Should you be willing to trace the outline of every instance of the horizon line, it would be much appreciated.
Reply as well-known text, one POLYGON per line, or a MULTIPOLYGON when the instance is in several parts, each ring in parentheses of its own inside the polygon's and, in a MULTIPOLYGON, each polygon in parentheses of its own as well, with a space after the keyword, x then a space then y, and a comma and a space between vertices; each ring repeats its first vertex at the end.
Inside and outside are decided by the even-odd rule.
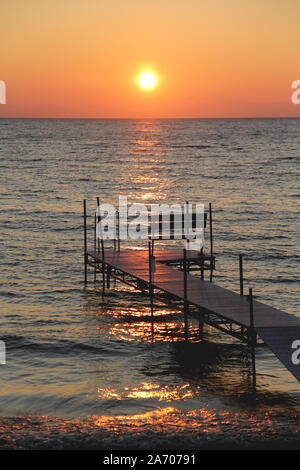
POLYGON ((235 117, 39 117, 37 116, 33 117, 29 117, 9 116, 11 117, 0 116, 0 119, 18 119, 22 120, 29 119, 33 120, 34 119, 40 119, 51 120, 49 119, 58 120, 110 120, 161 120, 212 120, 223 119, 230 120, 253 119, 300 119, 300 116, 257 116, 235 117))

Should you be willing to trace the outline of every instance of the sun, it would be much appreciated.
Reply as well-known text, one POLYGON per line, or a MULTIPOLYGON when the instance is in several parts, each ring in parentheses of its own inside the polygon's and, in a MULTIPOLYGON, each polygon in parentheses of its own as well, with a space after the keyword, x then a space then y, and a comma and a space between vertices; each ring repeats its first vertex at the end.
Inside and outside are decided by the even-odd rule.
POLYGON ((145 89, 149 89, 153 88, 156 83, 156 78, 153 74, 149 72, 142 73, 139 77, 138 81, 140 86, 145 89))

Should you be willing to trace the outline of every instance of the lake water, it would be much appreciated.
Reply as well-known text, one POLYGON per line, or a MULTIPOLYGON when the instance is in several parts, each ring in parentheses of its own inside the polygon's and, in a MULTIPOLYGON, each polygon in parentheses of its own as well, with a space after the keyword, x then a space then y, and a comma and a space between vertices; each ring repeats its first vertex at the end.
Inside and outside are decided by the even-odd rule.
POLYGON ((7 365, 0 365, 0 446, 8 448, 201 448, 225 445, 250 446, 259 439, 261 446, 273 446, 278 439, 283 442, 296 440, 299 429, 300 385, 267 348, 257 348, 257 393, 252 394, 250 357, 246 346, 206 326, 203 340, 187 344, 182 341, 182 315, 170 307, 159 305, 156 309, 157 320, 152 337, 148 299, 121 284, 113 285, 103 300, 94 287, 92 272, 86 289, 83 282, 83 248, 82 199, 87 198, 89 215, 95 208, 95 198, 116 204, 120 195, 127 196, 129 202, 157 202, 182 203, 186 200, 213 205, 216 264, 215 282, 236 291, 239 289, 238 254, 244 252, 245 288, 252 287, 259 300, 299 316, 299 187, 300 119, 183 120, 14 120, 0 119, 1 193, 1 303, 0 336, 7 346, 7 365))

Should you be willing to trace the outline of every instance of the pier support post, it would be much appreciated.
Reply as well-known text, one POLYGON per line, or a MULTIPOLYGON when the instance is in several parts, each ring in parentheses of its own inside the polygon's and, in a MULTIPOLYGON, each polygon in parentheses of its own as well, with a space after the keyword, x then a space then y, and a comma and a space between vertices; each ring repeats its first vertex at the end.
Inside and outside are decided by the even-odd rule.
MULTIPOLYGON (((186 214, 187 227, 185 227, 185 218, 183 219, 182 224, 182 232, 183 234, 188 227, 188 223, 189 209, 189 201, 186 201, 186 209, 185 216, 186 214)), ((186 249, 189 250, 190 248, 190 241, 187 237, 186 242, 186 249)), ((192 224, 193 226, 193 223, 192 224)))
POLYGON ((83 208, 84 226, 84 281, 86 285, 87 283, 87 241, 87 222, 86 205, 86 201, 84 198, 83 203, 83 208))
POLYGON ((107 267, 107 278, 106 276, 107 284, 107 288, 110 289, 110 279, 111 275, 110 277, 111 271, 111 269, 108 265, 107 267))
POLYGON ((120 254, 120 215, 118 209, 116 214, 117 216, 117 245, 118 251, 120 254))
MULTIPOLYGON (((101 225, 100 206, 100 199, 101 198, 97 197, 97 203, 98 221, 98 225, 100 222, 101 232, 100 230, 101 236, 101 243, 102 263, 102 296, 104 296, 105 292, 105 272, 104 253, 104 246, 103 233, 101 225)), ((98 240, 98 252, 100 252, 99 239, 98 240)))
POLYGON ((201 258, 201 267, 200 265, 201 273, 201 280, 204 280, 204 258, 203 247, 202 247, 200 252, 201 258))
MULTIPOLYGON (((104 261, 104 242, 102 228, 100 224, 101 230, 101 247, 102 257, 104 261)), ((98 223, 102 224, 101 223, 100 208, 100 199, 101 198, 97 197, 97 203, 98 219, 98 223)), ((99 242, 99 238, 98 241, 98 251, 100 251, 99 242)))
POLYGON ((202 314, 200 312, 199 323, 199 338, 202 339, 203 337, 203 327, 204 323, 202 314))
MULTIPOLYGON (((99 203, 99 199, 97 196, 97 207, 96 211, 97 217, 97 221, 98 225, 100 221, 100 215, 99 210, 100 212, 99 203)), ((98 231, 97 244, 97 250, 99 254, 100 252, 100 244, 99 233, 98 231)))
POLYGON ((187 290, 187 264, 186 249, 183 249, 183 263, 184 283, 184 311, 185 331, 185 336, 187 342, 188 340, 188 309, 187 290))
POLYGON ((152 320, 153 322, 153 289, 152 280, 153 262, 152 249, 151 242, 148 242, 148 251, 149 269, 149 290, 150 304, 152 320))
MULTIPOLYGON (((96 247, 96 222, 97 224, 96 219, 96 213, 95 211, 94 220, 94 250, 95 254, 97 250, 96 247)), ((96 282, 96 271, 97 263, 96 259, 94 259, 94 282, 96 282)))
POLYGON ((212 205, 213 204, 209 203, 209 211, 210 229, 210 282, 212 282, 213 274, 213 238, 212 219, 212 205))
POLYGON ((243 255, 241 254, 239 254, 239 267, 240 283, 240 295, 243 296, 243 255))
POLYGON ((249 288, 249 302, 250 322, 250 342, 251 348, 252 364, 252 368, 253 386, 255 390, 256 384, 256 372, 255 353, 255 349, 256 337, 254 327, 253 303, 253 299, 252 288, 249 288))

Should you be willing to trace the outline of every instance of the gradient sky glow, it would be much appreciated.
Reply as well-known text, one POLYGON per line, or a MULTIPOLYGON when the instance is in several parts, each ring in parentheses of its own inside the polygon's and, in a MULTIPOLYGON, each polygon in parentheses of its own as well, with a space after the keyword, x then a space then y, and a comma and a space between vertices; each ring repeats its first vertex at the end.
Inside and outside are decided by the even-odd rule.
POLYGON ((92 0, 1 0, 0 57, 0 79, 7 83, 7 105, 0 105, 0 117, 160 118, 191 117, 245 117, 300 116, 300 105, 291 104, 291 82, 300 78, 299 42, 300 0, 295 0, 92 0), (150 91, 143 90, 137 83, 139 75, 146 70, 150 70, 157 76, 157 85, 150 91))

